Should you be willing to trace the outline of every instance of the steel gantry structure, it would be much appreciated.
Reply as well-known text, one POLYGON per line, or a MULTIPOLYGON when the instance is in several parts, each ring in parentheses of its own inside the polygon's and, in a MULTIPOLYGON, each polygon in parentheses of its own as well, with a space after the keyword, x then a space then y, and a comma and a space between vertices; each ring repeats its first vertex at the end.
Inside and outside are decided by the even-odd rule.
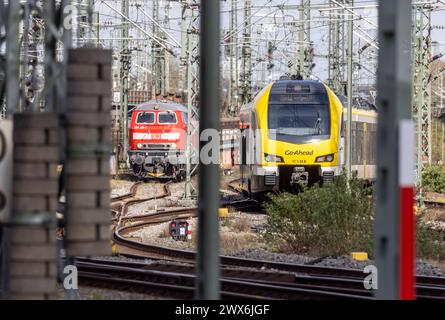
POLYGON ((417 183, 422 191, 422 172, 426 165, 431 164, 432 156, 432 130, 431 125, 432 121, 431 114, 431 83, 432 43, 431 33, 432 29, 431 24, 431 12, 432 8, 430 4, 420 4, 414 5, 413 12, 413 39, 414 43, 413 50, 414 63, 413 82, 413 117, 417 124, 417 183))
POLYGON ((251 20, 252 16, 251 9, 252 5, 251 0, 245 0, 244 3, 244 19, 242 53, 242 70, 240 80, 241 99, 241 103, 244 104, 249 102, 252 96, 252 24, 251 20))
MULTIPOLYGON (((187 73, 187 105, 188 113, 187 132, 186 169, 186 176, 184 197, 187 199, 191 199, 192 197, 196 197, 196 189, 191 178, 198 168, 198 160, 199 156, 198 151, 193 143, 192 138, 198 131, 198 125, 192 121, 192 114, 196 114, 196 110, 199 100, 199 80, 198 76, 199 68, 199 44, 198 40, 199 30, 199 17, 198 13, 200 8, 198 0, 190 0, 188 4, 189 22, 187 33, 187 49, 186 53, 187 73)), ((185 10, 183 10, 183 14, 185 14, 185 10)))
POLYGON ((229 92, 228 96, 229 104, 229 112, 234 115, 236 115, 238 111, 239 107, 239 94, 238 89, 239 85, 238 54, 238 36, 235 30, 238 24, 238 0, 231 0, 231 10, 232 10, 230 18, 230 36, 228 40, 229 58, 230 68, 229 72, 230 76, 229 83, 229 92))
MULTIPOLYGON (((165 94, 165 85, 164 62, 164 54, 163 49, 157 42, 152 42, 152 54, 153 60, 152 64, 153 84, 152 97, 156 99, 156 97, 161 96, 165 94)), ((159 0, 153 0, 152 3, 152 16, 154 21, 160 21, 159 16, 159 0)), ((157 24, 153 23, 152 28, 152 34, 159 38, 163 37, 157 24)))
POLYGON ((54 0, 44 1, 40 0, 12 1, 8 4, 2 0, 0 6, 2 17, 0 24, 1 40, 4 46, 0 47, 1 62, 0 67, 0 91, 3 110, 3 116, 19 111, 31 110, 36 111, 40 110, 53 111, 64 106, 62 99, 66 90, 64 78, 66 77, 64 57, 72 40, 72 16, 73 10, 71 0, 54 0), (43 73, 38 69, 43 65, 43 73), (11 81, 5 81, 8 77, 11 81))
POLYGON ((299 43, 298 56, 298 71, 301 76, 305 79, 309 79, 312 73, 313 63, 313 46, 311 42, 311 0, 301 0, 299 11, 300 24, 298 34, 299 43))
POLYGON ((127 20, 129 16, 129 0, 122 0, 121 3, 122 20, 121 31, 121 39, 122 37, 120 52, 120 125, 120 150, 119 155, 120 169, 127 168, 128 135, 128 105, 129 83, 129 79, 131 64, 131 52, 128 39, 129 37, 129 24, 127 20))
MULTIPOLYGON (((339 10, 334 10, 329 16, 330 19, 329 24, 329 42, 328 65, 328 84, 333 90, 337 94, 344 93, 342 85, 344 77, 344 60, 343 62, 345 43, 344 32, 341 31, 344 29, 344 20, 343 20, 339 10)), ((330 4, 333 9, 337 8, 337 4, 330 0, 330 4)), ((343 2, 342 0, 339 1, 343 2)))

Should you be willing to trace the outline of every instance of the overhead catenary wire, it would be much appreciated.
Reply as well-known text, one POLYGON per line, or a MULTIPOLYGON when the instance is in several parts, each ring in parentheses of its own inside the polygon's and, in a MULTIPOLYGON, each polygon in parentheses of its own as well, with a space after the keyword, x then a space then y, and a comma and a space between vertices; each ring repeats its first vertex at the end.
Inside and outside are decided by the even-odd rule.
POLYGON ((142 28, 137 24, 122 13, 120 11, 113 7, 103 0, 99 0, 103 3, 108 7, 119 15, 126 20, 132 24, 135 28, 139 29, 142 33, 146 35, 151 39, 162 47, 173 56, 176 57, 176 55, 171 49, 166 46, 153 36, 142 28))

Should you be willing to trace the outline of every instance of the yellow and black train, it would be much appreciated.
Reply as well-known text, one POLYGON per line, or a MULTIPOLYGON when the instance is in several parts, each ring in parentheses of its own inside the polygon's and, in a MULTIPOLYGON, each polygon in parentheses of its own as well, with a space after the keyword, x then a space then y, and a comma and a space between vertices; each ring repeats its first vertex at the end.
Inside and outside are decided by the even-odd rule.
MULTIPOLYGON (((240 111, 241 141, 241 172, 250 192, 263 192, 308 186, 318 182, 324 183, 332 181, 341 174, 344 163, 344 143, 345 123, 347 113, 338 97, 325 84, 315 81, 291 80, 280 80, 269 85, 259 92, 251 103, 243 106, 240 111)), ((356 171, 358 178, 370 181, 375 178, 375 147, 377 112, 358 109, 352 109, 352 170, 356 171)))

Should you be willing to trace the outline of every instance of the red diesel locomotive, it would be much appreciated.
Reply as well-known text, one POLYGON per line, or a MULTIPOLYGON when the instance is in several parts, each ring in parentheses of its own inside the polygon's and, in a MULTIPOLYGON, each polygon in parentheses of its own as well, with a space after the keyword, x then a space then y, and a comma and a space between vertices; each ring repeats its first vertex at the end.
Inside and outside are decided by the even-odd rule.
MULTIPOLYGON (((132 113, 131 122, 129 130, 129 163, 134 175, 143 176, 171 178, 181 180, 185 177, 187 134, 188 111, 186 106, 172 101, 151 101, 137 106, 132 113)), ((190 121, 197 121, 191 118, 190 121)))

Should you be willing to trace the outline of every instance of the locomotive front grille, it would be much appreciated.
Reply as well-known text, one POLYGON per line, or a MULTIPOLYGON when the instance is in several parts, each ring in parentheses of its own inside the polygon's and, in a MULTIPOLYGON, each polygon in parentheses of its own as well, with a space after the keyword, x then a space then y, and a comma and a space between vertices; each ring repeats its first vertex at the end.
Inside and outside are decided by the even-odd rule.
POLYGON ((147 156, 156 157, 164 157, 168 155, 166 152, 152 152, 148 154, 147 155, 147 156))
POLYGON ((147 144, 146 147, 149 148, 158 148, 162 149, 169 148, 170 146, 170 144, 147 144))
POLYGON ((155 143, 157 144, 149 143, 141 143, 138 145, 138 149, 142 150, 149 149, 158 149, 156 150, 165 149, 170 149, 175 147, 175 145, 173 144, 169 144, 155 143))
POLYGON ((264 178, 264 184, 267 186, 275 186, 276 182, 276 175, 265 175, 264 178))
POLYGON ((326 183, 332 183, 334 180, 334 172, 332 171, 328 171, 323 173, 323 182, 326 183))

